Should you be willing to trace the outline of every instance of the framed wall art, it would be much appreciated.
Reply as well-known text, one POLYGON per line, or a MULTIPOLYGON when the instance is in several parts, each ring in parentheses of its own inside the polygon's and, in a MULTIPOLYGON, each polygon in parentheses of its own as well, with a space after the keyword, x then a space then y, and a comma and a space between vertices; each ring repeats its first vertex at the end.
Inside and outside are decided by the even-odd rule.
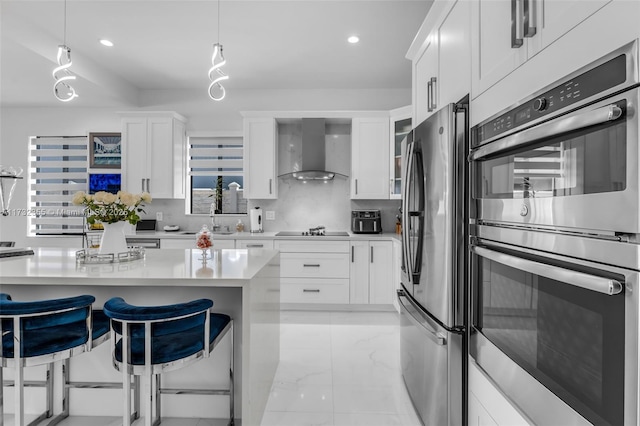
POLYGON ((89 133, 90 168, 108 168, 121 169, 121 133, 89 133))

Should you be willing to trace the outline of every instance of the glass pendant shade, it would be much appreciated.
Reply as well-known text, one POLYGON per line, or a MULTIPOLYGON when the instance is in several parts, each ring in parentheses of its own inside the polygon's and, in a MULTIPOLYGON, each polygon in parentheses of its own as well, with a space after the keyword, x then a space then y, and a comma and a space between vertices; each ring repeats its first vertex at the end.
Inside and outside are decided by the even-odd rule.
POLYGON ((3 216, 7 216, 9 213, 9 208, 12 196, 18 179, 23 179, 20 175, 22 172, 22 168, 6 167, 0 166, 0 210, 3 216))

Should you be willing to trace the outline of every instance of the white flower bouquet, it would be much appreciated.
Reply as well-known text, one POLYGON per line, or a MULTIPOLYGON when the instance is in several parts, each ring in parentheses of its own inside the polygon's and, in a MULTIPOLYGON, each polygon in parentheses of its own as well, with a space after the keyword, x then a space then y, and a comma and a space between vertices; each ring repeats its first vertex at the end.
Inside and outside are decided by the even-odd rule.
POLYGON ((116 194, 101 191, 92 195, 87 194, 83 191, 79 191, 74 194, 72 201, 74 205, 85 205, 87 213, 87 224, 92 225, 98 222, 109 224, 124 221, 134 225, 141 219, 138 213, 144 213, 143 203, 150 203, 152 199, 149 193, 134 194, 124 191, 120 191, 116 194))

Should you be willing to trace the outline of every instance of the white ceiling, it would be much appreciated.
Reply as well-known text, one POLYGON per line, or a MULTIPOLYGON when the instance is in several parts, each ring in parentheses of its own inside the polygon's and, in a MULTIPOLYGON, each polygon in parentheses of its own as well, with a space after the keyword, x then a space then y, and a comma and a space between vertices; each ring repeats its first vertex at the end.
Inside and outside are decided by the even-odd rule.
MULTIPOLYGON (((72 84, 81 97, 72 102, 76 106, 135 105, 140 91, 169 89, 192 90, 206 97, 213 42, 221 42, 227 62, 225 69, 230 78, 225 85, 229 94, 235 89, 394 89, 411 87, 411 67, 405 55, 433 0, 361 0, 351 1, 321 0, 263 1, 229 0, 220 2, 220 37, 218 41, 218 3, 214 0, 126 0, 67 0, 66 44, 71 48, 72 70, 79 78, 72 84), (361 42, 353 46, 345 41, 352 33, 360 36, 361 42), (113 41, 116 47, 106 48, 97 42, 104 37, 113 41)), ((64 0, 0 0, 0 106, 51 106, 61 104, 54 99, 52 74, 58 45, 64 42, 64 0)))

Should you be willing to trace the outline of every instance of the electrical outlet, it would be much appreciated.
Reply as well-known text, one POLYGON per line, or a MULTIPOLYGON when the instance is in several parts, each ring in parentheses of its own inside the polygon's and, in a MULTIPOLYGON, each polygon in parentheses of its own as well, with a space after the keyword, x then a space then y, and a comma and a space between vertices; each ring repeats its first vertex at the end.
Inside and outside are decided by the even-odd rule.
POLYGON ((163 212, 157 212, 156 215, 156 220, 159 221, 163 221, 163 212))
POLYGON ((275 220, 275 211, 266 211, 266 220, 275 220))

